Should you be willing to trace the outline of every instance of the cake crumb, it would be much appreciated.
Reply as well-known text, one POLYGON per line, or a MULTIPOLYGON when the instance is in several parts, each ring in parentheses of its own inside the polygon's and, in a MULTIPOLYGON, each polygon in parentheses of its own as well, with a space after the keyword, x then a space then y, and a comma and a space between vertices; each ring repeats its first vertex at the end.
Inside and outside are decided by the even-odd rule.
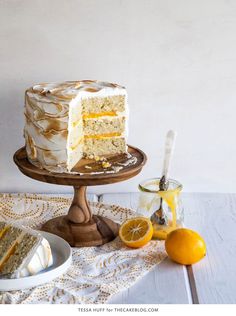
POLYGON ((107 168, 111 167, 111 163, 104 161, 102 162, 102 166, 103 168, 107 168))
POLYGON ((87 165, 84 167, 87 169, 92 169, 92 167, 87 165))

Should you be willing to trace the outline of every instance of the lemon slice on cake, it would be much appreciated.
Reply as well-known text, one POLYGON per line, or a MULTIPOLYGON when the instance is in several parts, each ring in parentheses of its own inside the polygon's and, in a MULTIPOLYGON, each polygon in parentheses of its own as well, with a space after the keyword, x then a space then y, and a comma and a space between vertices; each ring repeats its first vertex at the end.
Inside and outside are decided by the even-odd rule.
POLYGON ((119 230, 119 234, 120 238, 128 247, 135 248, 139 248, 145 245, 152 239, 153 231, 153 227, 151 222, 148 218, 142 217, 138 217, 130 219, 129 219, 122 224, 119 230))

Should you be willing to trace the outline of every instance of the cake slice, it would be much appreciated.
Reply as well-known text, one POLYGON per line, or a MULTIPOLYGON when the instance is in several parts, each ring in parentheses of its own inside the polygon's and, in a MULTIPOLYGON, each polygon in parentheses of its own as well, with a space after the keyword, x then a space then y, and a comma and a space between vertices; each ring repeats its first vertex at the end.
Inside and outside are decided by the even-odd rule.
POLYGON ((63 172, 71 172, 73 168, 81 158, 95 156, 101 157, 120 154, 127 152, 127 118, 128 114, 127 97, 127 93, 125 88, 116 84, 104 82, 88 80, 59 83, 46 83, 35 85, 26 91, 25 100, 25 116, 26 118, 24 132, 27 155, 30 162, 41 168, 44 168, 50 171, 63 172))
POLYGON ((10 224, 4 222, 0 222, 0 278, 16 278, 23 277, 36 274, 41 271, 49 267, 53 264, 53 260, 50 246, 47 240, 38 233, 32 230, 25 229, 21 226, 10 224))

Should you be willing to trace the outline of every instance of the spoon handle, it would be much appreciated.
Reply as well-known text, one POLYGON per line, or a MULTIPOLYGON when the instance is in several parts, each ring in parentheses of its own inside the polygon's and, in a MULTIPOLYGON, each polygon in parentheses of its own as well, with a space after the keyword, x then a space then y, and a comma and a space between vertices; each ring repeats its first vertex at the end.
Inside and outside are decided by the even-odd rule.
POLYGON ((175 131, 171 130, 169 130, 166 136, 165 150, 163 168, 162 172, 162 176, 164 176, 167 181, 168 177, 168 175, 170 166, 171 158, 172 158, 175 145, 175 141, 177 134, 175 131))

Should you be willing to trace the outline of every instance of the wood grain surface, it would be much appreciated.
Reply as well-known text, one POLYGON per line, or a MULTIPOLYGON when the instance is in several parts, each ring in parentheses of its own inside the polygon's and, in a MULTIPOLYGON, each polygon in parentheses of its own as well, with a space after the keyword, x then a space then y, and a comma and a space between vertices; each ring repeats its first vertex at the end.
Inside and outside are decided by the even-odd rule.
POLYGON ((183 198, 185 211, 185 225, 197 231, 202 235, 206 242, 207 248, 207 255, 202 261, 192 266, 198 298, 200 303, 213 304, 236 304, 236 194, 198 193, 189 194, 186 193, 183 198))
MULTIPOLYGON (((182 197, 184 208, 185 226, 195 230, 201 234, 206 241, 207 249, 207 255, 203 260, 193 266, 187 268, 174 263, 168 259, 157 266, 143 278, 136 283, 133 287, 120 293, 112 298, 109 302, 112 303, 178 303, 221 304, 236 304, 236 298, 236 225, 236 194, 200 193, 183 193, 182 197)), ((107 203, 120 205, 137 209, 138 203, 138 193, 103 194, 98 199, 107 203)))
POLYGON ((87 202, 86 193, 86 189, 88 185, 95 185, 108 184, 126 180, 134 176, 140 172, 146 161, 146 155, 140 150, 132 146, 128 146, 128 154, 116 155, 106 157, 106 161, 110 163, 111 167, 120 168, 116 173, 111 173, 109 169, 104 169, 101 161, 82 159, 78 163, 73 171, 81 172, 81 174, 60 173, 53 173, 35 166, 28 160, 25 147, 23 147, 16 152, 13 158, 20 171, 25 175, 36 180, 53 184, 68 185, 74 186, 74 196, 67 215, 54 218, 43 224, 42 230, 59 236, 64 239, 73 247, 86 247, 102 245, 112 240, 118 235, 119 225, 111 220, 100 216, 93 215, 87 202), (90 166, 89 171, 85 174, 86 169, 85 166, 90 166))
MULTIPOLYGON (((168 258, 158 265, 150 272, 130 288, 112 297, 109 302, 116 304, 120 303, 127 304, 131 303, 136 304, 142 303, 157 304, 187 304, 192 303, 186 268, 185 267, 174 263, 168 258)), ((99 197, 99 201, 110 204, 116 204, 137 210, 139 193, 116 193, 112 194, 104 194, 99 197)))
MULTIPOLYGON (((82 159, 79 162, 73 170, 74 171, 83 173, 86 172, 86 174, 78 175, 80 174, 58 173, 53 173, 48 171, 44 169, 40 169, 29 162, 27 158, 25 147, 20 148, 14 155, 13 159, 16 164, 22 173, 29 177, 39 181, 55 184, 62 185, 66 185, 77 186, 82 185, 86 186, 99 185, 109 184, 126 180, 133 177, 138 174, 146 163, 147 158, 144 152, 139 149, 132 146, 128 146, 128 152, 132 157, 136 157, 136 163, 125 166, 119 171, 115 173, 109 173, 110 169, 108 167, 105 171, 99 162, 95 162, 94 160, 82 159), (92 169, 84 169, 87 164, 92 169), (104 172, 100 174, 92 174, 95 172, 104 172)), ((107 158, 108 162, 109 162, 114 166, 120 166, 120 164, 124 164, 128 160, 126 154, 108 157, 107 158)))
MULTIPOLYGON (((236 194, 200 193, 184 193, 182 196, 183 201, 186 226, 199 232, 205 240, 207 245, 207 256, 200 262, 192 266, 192 271, 196 287, 197 299, 200 304, 236 304, 236 250, 236 194)), ((179 304, 183 303, 192 304, 196 298, 192 297, 191 287, 193 286, 185 267, 174 263, 168 259, 166 259, 129 289, 121 292, 110 299, 108 303, 127 304, 142 303, 163 304, 161 303, 171 304, 175 303, 179 304)), ((88 194, 88 199, 94 201, 98 200, 105 203, 116 204, 134 209, 137 209, 138 203, 138 193, 114 193, 100 195, 88 194)), ((72 193, 66 196, 72 197, 72 193)))

